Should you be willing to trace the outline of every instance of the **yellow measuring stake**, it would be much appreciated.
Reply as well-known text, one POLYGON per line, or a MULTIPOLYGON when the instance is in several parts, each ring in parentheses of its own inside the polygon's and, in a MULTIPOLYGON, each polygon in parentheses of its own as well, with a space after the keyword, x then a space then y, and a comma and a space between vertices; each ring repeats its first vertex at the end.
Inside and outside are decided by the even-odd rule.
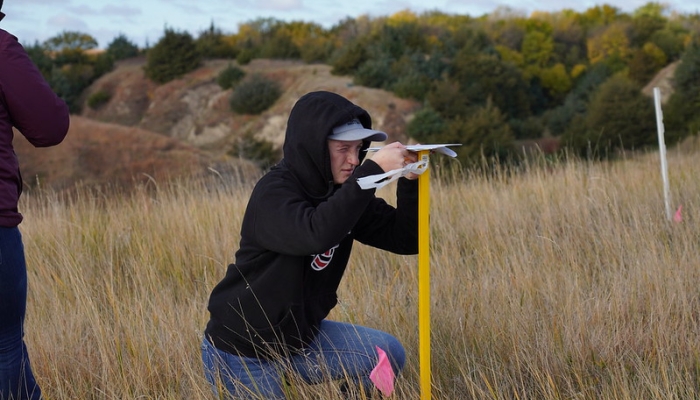
MULTIPOLYGON (((457 153, 447 148, 449 146, 461 146, 461 144, 440 144, 407 146, 407 150, 418 152, 420 169, 418 181, 418 271, 419 297, 418 301, 419 315, 419 347, 420 369, 421 400, 430 400, 432 387, 431 380, 431 352, 430 291, 430 184, 429 155, 432 150, 451 157, 456 157, 457 153)), ((396 170, 389 173, 367 177, 359 178, 358 182, 362 188, 376 187, 377 180, 381 181, 388 176, 393 176, 396 170), (362 181, 369 178, 368 182, 362 181)), ((374 151, 380 148, 369 148, 368 151, 374 151)), ((406 172, 405 169, 398 172, 406 172)))
POLYGON ((419 189, 418 198, 418 233, 419 237, 418 258, 419 302, 419 350, 420 368, 421 400, 431 400, 431 360, 430 337, 430 228, 429 224, 430 198, 430 170, 428 166, 430 151, 418 151, 419 159, 426 162, 425 170, 418 178, 419 189))

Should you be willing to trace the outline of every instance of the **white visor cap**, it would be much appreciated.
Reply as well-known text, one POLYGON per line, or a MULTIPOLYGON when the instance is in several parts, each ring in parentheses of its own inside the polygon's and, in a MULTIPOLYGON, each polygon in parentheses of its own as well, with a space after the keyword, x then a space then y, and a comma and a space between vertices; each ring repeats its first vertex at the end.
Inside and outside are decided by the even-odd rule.
POLYGON ((388 136, 386 133, 379 131, 364 128, 360 121, 358 119, 354 119, 346 123, 334 128, 332 134, 328 136, 328 139, 333 140, 344 141, 367 140, 378 142, 385 141, 388 136))

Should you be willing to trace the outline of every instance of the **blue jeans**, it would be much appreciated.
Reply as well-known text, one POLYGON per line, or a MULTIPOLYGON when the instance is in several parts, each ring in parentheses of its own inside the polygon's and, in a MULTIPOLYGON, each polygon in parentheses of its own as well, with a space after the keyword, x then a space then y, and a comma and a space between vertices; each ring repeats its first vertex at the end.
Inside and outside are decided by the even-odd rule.
POLYGON ((23 338, 23 327, 26 309, 27 287, 27 277, 25 257, 21 234, 17 227, 12 228, 0 227, 0 399, 10 399, 17 400, 32 399, 41 399, 41 391, 35 380, 31 369, 26 347, 23 338))
POLYGON ((304 353, 286 358, 270 360, 237 356, 215 348, 205 337, 202 343, 202 356, 206 378, 212 386, 215 395, 219 397, 219 389, 223 389, 228 393, 225 398, 246 399, 284 399, 285 376, 294 373, 306 383, 315 384, 326 381, 342 380, 363 386, 366 393, 372 393, 374 385, 368 377, 378 361, 376 345, 385 350, 396 375, 400 372, 405 362, 405 351, 400 342, 394 337, 387 333, 369 328, 345 323, 323 320, 320 326, 320 332, 309 346, 304 349, 304 353))

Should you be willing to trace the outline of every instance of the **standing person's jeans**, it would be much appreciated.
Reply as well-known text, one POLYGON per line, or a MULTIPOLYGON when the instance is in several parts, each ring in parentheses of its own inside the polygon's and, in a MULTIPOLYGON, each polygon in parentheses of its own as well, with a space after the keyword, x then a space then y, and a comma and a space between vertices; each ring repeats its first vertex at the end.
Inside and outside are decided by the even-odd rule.
POLYGON ((206 378, 212 386, 215 393, 219 397, 219 385, 223 385, 232 399, 285 399, 284 386, 285 374, 294 371, 307 383, 314 384, 326 381, 344 380, 363 385, 366 393, 371 393, 374 385, 369 378, 370 373, 377 363, 378 355, 375 346, 379 346, 387 355, 396 374, 402 369, 405 362, 405 350, 397 339, 389 334, 378 330, 350 324, 324 320, 320 326, 320 331, 315 340, 306 348, 303 355, 296 355, 286 359, 274 360, 240 357, 215 348, 205 337, 202 343, 202 355, 206 378))
POLYGON ((12 228, 0 227, 0 399, 9 399, 18 400, 30 399, 35 400, 41 398, 41 392, 32 373, 26 348, 23 338, 23 327, 26 309, 27 287, 27 276, 24 249, 20 232, 17 227, 12 228))

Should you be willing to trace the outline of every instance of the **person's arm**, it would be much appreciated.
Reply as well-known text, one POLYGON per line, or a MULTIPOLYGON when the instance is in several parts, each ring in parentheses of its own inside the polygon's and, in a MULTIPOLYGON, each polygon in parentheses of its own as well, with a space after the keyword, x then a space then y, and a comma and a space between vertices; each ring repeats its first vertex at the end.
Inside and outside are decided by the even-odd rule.
POLYGON ((25 136, 30 143, 37 147, 46 147, 58 144, 65 138, 69 127, 69 111, 66 103, 55 94, 15 37, 9 34, 0 36, 0 95, 6 106, 13 125, 25 136))
POLYGON ((356 237, 358 241, 368 245, 399 254, 417 254, 418 250, 418 181, 400 178, 397 183, 397 207, 395 208, 388 204, 383 199, 377 198, 371 203, 356 226, 356 237))
POLYGON ((250 199, 250 217, 244 223, 243 231, 252 234, 251 238, 262 247, 282 254, 297 255, 305 255, 321 253, 336 245, 351 232, 369 204, 375 199, 375 190, 362 190, 356 182, 356 177, 381 173, 382 169, 375 163, 369 160, 357 168, 352 178, 348 179, 333 195, 318 204, 313 204, 303 193, 297 182, 292 179, 284 179, 279 176, 269 177, 269 181, 262 184, 260 190, 256 189, 250 199))

